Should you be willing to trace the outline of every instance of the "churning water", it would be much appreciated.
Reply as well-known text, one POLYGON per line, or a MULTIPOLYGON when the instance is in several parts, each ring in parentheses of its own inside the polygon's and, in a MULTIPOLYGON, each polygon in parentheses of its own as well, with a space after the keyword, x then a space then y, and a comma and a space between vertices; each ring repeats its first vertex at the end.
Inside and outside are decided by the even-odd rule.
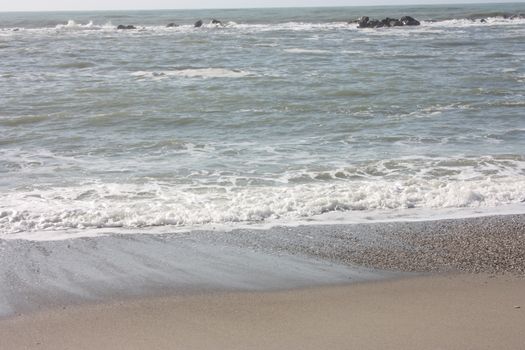
POLYGON ((0 13, 0 237, 15 237, 23 233, 55 234, 103 232, 109 228, 151 230, 159 226, 171 229, 208 225, 295 222, 331 213, 342 213, 346 216, 391 212, 438 212, 445 209, 468 208, 498 211, 510 204, 524 209, 525 189, 525 18, 507 18, 525 12, 525 4, 496 5, 189 11, 167 11, 40 13, 0 13), (363 15, 378 18, 406 15, 422 20, 422 26, 372 29, 358 29, 347 21, 363 15), (208 24, 196 29, 192 23, 201 18, 207 23, 214 17, 223 21, 223 26, 208 24), (136 25, 136 30, 116 30, 117 24, 136 25), (171 21, 182 26, 166 28, 171 21))

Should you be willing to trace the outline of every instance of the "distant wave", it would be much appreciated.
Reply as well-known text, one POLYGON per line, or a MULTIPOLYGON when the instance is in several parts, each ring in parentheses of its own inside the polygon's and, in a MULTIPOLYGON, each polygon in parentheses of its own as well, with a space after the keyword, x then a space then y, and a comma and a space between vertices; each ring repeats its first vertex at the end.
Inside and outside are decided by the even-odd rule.
POLYGON ((130 74, 133 76, 142 79, 148 79, 159 80, 171 77, 203 78, 240 78, 250 76, 255 76, 255 74, 247 71, 221 68, 191 68, 187 69, 158 71, 137 71, 130 74))
POLYGON ((69 20, 66 24, 59 24, 54 28, 59 29, 71 29, 76 28, 74 29, 92 28, 93 26, 93 21, 91 21, 85 25, 77 23, 73 20, 69 20))
POLYGON ((70 19, 66 24, 59 24, 55 26, 55 29, 60 30, 91 30, 114 29, 117 28, 110 23, 104 23, 106 24, 95 25, 93 21, 89 21, 87 24, 78 23, 74 20, 70 19))
POLYGON ((79 23, 73 19, 64 24, 59 24, 52 27, 27 28, 21 27, 12 27, 0 28, 0 36, 11 35, 27 32, 32 33, 54 33, 58 32, 71 33, 85 33, 112 32, 129 35, 146 32, 163 35, 169 33, 182 33, 221 30, 246 32, 251 33, 278 31, 313 31, 317 32, 343 30, 354 31, 358 30, 370 33, 380 33, 387 32, 393 35, 399 35, 413 31, 446 28, 457 28, 477 26, 500 26, 525 25, 525 16, 511 18, 507 16, 486 17, 478 14, 464 18, 455 18, 435 20, 431 19, 421 19, 421 25, 416 27, 366 29, 358 29, 356 23, 336 22, 315 23, 311 22, 289 22, 266 24, 250 24, 227 22, 223 25, 213 24, 205 24, 200 28, 195 28, 193 24, 183 24, 177 27, 166 27, 166 24, 148 25, 135 24, 136 30, 117 30, 117 25, 110 23, 102 23, 98 24, 93 21, 85 23, 79 23))
POLYGON ((324 54, 329 53, 331 52, 327 50, 311 49, 293 48, 289 48, 291 49, 286 49, 283 51, 290 53, 295 53, 314 54, 324 54))
POLYGON ((450 19, 435 21, 431 21, 427 20, 422 22, 422 26, 441 27, 452 27, 450 28, 458 27, 483 26, 506 25, 510 25, 525 24, 525 17, 509 18, 499 16, 497 17, 486 17, 464 18, 450 19))
POLYGON ((465 18, 473 20, 488 18, 495 18, 512 19, 525 18, 525 12, 523 13, 517 12, 519 13, 513 13, 498 11, 489 11, 491 12, 486 12, 472 13, 465 18))

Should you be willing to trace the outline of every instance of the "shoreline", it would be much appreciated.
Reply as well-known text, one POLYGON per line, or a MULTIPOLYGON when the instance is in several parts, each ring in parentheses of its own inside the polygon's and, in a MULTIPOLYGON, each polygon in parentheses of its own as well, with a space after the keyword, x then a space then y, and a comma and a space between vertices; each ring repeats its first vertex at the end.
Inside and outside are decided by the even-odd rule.
POLYGON ((525 215, 525 198, 523 202, 510 204, 494 208, 455 208, 427 209, 417 208, 407 209, 340 212, 335 211, 317 215, 301 220, 287 221, 289 220, 254 223, 242 223, 222 224, 218 223, 190 226, 164 225, 132 228, 122 227, 110 227, 75 229, 35 231, 5 234, 0 240, 57 241, 81 238, 91 238, 115 235, 151 235, 188 234, 205 231, 212 232, 224 232, 250 230, 260 231, 265 230, 303 227, 312 226, 345 226, 365 224, 365 225, 399 223, 435 222, 453 220, 477 219, 487 217, 502 217, 514 215, 525 215), (351 217, 347 216, 351 212, 351 217))
POLYGON ((151 297, 56 309, 0 320, 0 336, 5 349, 129 349, 237 349, 317 349, 321 348, 342 349, 354 348, 365 349, 389 348, 396 349, 444 348, 449 349, 519 349, 524 340, 522 332, 525 321, 525 279, 513 276, 493 276, 485 274, 447 274, 358 283, 345 286, 333 286, 269 292, 233 292, 199 295, 151 297))
POLYGON ((337 285, 431 273, 477 273, 525 275, 525 215, 496 216, 423 222, 401 222, 343 225, 330 225, 287 227, 277 227, 266 230, 200 231, 158 235, 116 235, 55 241, 0 240, 0 317, 74 305, 104 302, 131 298, 173 295, 187 295, 204 292, 273 291, 337 285))
POLYGON ((525 317, 525 215, 506 215, 441 221, 283 227, 266 230, 203 231, 158 235, 117 235, 54 241, 0 240, 0 337, 6 350, 31 349, 47 350, 144 349, 302 349, 412 349, 433 348, 460 349, 518 349, 525 340, 522 334, 525 317))

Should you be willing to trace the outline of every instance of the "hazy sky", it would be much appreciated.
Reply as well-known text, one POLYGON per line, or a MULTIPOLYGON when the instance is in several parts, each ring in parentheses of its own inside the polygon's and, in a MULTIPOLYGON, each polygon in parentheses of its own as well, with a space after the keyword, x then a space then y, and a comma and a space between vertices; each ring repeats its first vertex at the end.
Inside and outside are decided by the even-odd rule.
MULTIPOLYGON (((394 1, 390 0, 254 0, 250 1, 234 0, 147 0, 32 0, 0 0, 0 11, 38 11, 45 10, 49 11, 60 10, 106 10, 145 9, 176 9, 199 8, 233 8, 250 7, 311 6, 350 6, 354 5, 419 4, 444 3, 489 2, 496 2, 492 0, 414 0, 398 0, 394 1)), ((512 2, 523 2, 524 0, 509 0, 512 2)))

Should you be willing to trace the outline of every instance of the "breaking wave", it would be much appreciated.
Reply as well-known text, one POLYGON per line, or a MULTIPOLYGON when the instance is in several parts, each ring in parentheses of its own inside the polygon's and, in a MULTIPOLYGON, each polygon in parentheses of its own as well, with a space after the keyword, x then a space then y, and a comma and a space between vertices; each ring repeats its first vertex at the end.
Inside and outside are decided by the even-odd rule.
MULTIPOLYGON (((204 31, 219 29, 247 32, 290 31, 321 31, 348 30, 356 30, 358 25, 352 20, 348 22, 337 21, 333 22, 292 22, 270 23, 240 23, 229 21, 219 24, 209 22, 202 25, 202 28, 194 28, 193 23, 187 23, 179 25, 175 27, 167 27, 165 23, 140 25, 140 23, 135 24, 136 30, 122 31, 130 33, 141 31, 165 33, 182 32, 186 32, 198 30, 204 31)), ((458 28, 476 26, 480 26, 521 25, 525 24, 525 14, 490 13, 484 14, 476 14, 468 15, 462 18, 435 19, 427 18, 420 18, 421 22, 421 26, 409 28, 412 30, 419 28, 433 27, 442 28, 458 28)), ((92 20, 85 23, 80 23, 72 18, 65 23, 58 24, 53 27, 7 27, 0 30, 4 34, 22 29, 33 31, 42 31, 46 32, 50 30, 57 31, 116 31, 118 26, 110 22, 102 23, 96 23, 92 20)))
POLYGON ((9 235, 24 232, 112 228, 144 228, 171 225, 190 228, 194 225, 271 222, 275 220, 295 221, 330 212, 346 212, 384 210, 465 208, 494 208, 509 204, 519 204, 525 200, 525 161, 510 157, 497 160, 491 158, 479 159, 443 159, 431 161, 432 167, 421 167, 429 161, 387 161, 366 165, 321 172, 290 173, 272 185, 236 185, 236 179, 223 179, 215 183, 184 185, 159 182, 149 182, 144 184, 104 183, 92 183, 69 187, 36 188, 29 190, 0 193, 0 235, 9 235))

